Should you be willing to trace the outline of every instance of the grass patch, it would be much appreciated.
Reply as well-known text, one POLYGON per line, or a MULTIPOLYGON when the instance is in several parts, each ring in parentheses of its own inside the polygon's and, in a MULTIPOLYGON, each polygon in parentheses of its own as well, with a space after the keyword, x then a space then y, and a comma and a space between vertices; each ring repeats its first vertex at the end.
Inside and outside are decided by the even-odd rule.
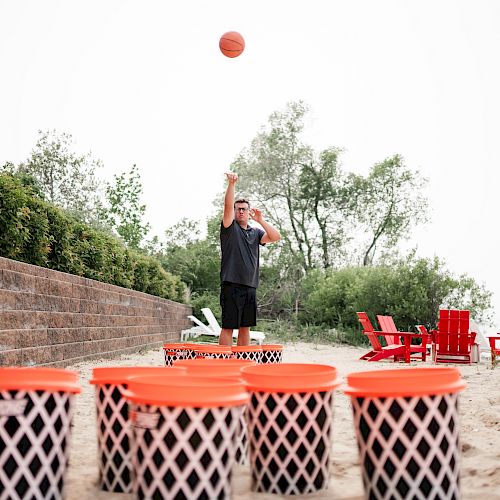
POLYGON ((334 328, 327 326, 323 326, 303 324, 290 320, 281 320, 261 320, 255 329, 266 333, 266 343, 279 342, 283 343, 306 342, 320 344, 363 346, 368 346, 368 339, 360 332, 346 329, 334 328))

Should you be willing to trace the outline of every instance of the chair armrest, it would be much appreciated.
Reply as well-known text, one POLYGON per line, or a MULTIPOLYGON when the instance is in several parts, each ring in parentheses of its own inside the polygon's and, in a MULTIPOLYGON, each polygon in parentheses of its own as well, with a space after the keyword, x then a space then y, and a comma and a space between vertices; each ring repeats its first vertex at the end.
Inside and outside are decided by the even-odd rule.
POLYGON ((392 333, 379 331, 367 331, 363 330, 362 333, 368 336, 369 335, 374 334, 378 336, 392 336, 397 335, 397 332, 392 333))
POLYGON ((437 336, 438 332, 439 331, 435 329, 431 329, 429 333, 431 337, 431 341, 434 343, 436 343, 437 336))
POLYGON ((500 343, 500 333, 499 333, 495 336, 491 336, 487 337, 489 342, 490 348, 492 351, 496 352, 500 352, 500 347, 496 347, 496 341, 499 341, 500 343))
POLYGON ((374 335, 382 337, 392 337, 397 336, 399 332, 392 332, 372 331, 365 332, 364 329, 362 333, 367 336, 372 335, 374 335))

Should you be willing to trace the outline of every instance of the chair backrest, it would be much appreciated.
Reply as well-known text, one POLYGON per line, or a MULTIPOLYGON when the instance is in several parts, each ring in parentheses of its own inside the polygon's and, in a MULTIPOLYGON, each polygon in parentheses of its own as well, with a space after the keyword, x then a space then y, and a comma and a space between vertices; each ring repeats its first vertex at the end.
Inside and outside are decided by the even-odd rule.
POLYGON ((498 354, 500 354, 500 333, 495 336, 488 337, 489 342, 491 350, 498 354))
POLYGON ((420 334, 424 335, 428 335, 429 333, 427 329, 424 325, 416 325, 416 327, 420 334))
POLYGON ((470 313, 468 310, 455 310, 441 309, 439 313, 438 331, 441 333, 469 333, 470 313))
POLYGON ((367 314, 364 312, 356 312, 358 318, 363 328, 363 332, 368 338, 372 346, 375 351, 382 351, 382 347, 378 339, 376 334, 374 333, 374 329, 367 314))
POLYGON ((425 325, 416 325, 416 328, 419 333, 423 336, 422 341, 422 345, 426 345, 428 343, 435 342, 436 331, 434 330, 428 331, 425 325))
POLYGON ((473 342, 472 335, 467 333, 446 333, 438 331, 436 337, 437 353, 441 354, 460 355, 470 355, 473 342))
POLYGON ((210 328, 206 325, 202 323, 199 319, 192 315, 188 315, 188 319, 189 319, 197 325, 202 328, 205 334, 209 335, 213 335, 212 329, 210 328))
POLYGON ((436 337, 437 351, 439 354, 462 355, 470 355, 471 349, 475 336, 469 333, 470 312, 468 310, 444 309, 439 311, 438 331, 436 337))
POLYGON ((221 328, 216 318, 210 308, 202 308, 201 310, 207 320, 210 327, 218 336, 221 332, 221 328))
MULTIPOLYGON (((393 319, 392 316, 387 316, 377 315, 377 320, 379 323, 382 332, 389 333, 397 333, 398 331, 393 319)), ((396 335, 391 336, 383 336, 388 344, 398 345, 401 344, 400 336, 396 335)))

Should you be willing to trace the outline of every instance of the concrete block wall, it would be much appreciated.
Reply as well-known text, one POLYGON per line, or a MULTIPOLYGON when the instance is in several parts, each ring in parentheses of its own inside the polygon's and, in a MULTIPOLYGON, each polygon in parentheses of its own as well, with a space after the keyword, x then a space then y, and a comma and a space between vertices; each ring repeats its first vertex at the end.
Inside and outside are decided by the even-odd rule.
POLYGON ((0 257, 0 366, 18 366, 44 365, 63 366, 87 359, 108 357, 145 348, 160 347, 164 342, 180 340, 180 331, 190 327, 191 323, 186 316, 192 313, 189 306, 136 291, 0 257))

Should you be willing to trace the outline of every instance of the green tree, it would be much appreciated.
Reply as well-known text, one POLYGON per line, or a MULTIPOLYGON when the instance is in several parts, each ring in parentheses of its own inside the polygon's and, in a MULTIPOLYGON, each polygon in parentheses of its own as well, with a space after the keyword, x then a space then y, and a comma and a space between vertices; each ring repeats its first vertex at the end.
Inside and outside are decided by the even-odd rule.
POLYGON ((45 199, 63 208, 83 221, 93 223, 98 223, 101 204, 101 185, 96 175, 96 171, 102 166, 100 161, 93 158, 90 153, 82 155, 72 152, 73 142, 72 135, 67 133, 58 134, 55 130, 50 131, 39 131, 39 137, 29 159, 17 167, 17 173, 26 181, 30 177, 35 180, 36 187, 42 192, 45 199))
POLYGON ((257 204, 262 207, 267 218, 281 231, 283 242, 277 247, 291 255, 293 261, 299 264, 305 273, 317 267, 327 268, 352 262, 354 256, 359 255, 360 237, 365 248, 362 258, 365 265, 372 263, 376 248, 393 248, 400 240, 409 235, 409 230, 416 224, 426 220, 426 200, 422 193, 422 187, 425 183, 418 172, 409 170, 398 155, 376 164, 366 178, 343 170, 340 160, 341 148, 331 147, 317 153, 301 139, 308 107, 302 102, 288 104, 284 111, 276 111, 270 116, 268 124, 234 162, 234 169, 240 176, 238 188, 242 191, 250 194, 257 204))
POLYGON ((362 226, 365 237, 363 260, 363 265, 368 265, 372 263, 377 247, 386 248, 394 248, 401 240, 409 237, 411 228, 419 223, 427 221, 427 200, 422 191, 427 181, 422 177, 418 171, 413 171, 405 166, 403 159, 399 154, 374 165, 364 183, 364 189, 359 190, 358 218, 362 226))
POLYGON ((311 221, 307 214, 307 205, 300 196, 301 188, 299 181, 302 165, 310 165, 313 160, 312 149, 300 141, 300 134, 303 129, 303 119, 308 109, 303 102, 289 104, 284 112, 274 112, 269 119, 269 126, 256 135, 250 146, 242 152, 234 162, 234 169, 239 174, 238 189, 251 194, 252 204, 262 207, 266 217, 277 227, 282 236, 282 243, 278 246, 283 246, 305 270, 312 266, 311 221))
POLYGON ((312 225, 317 234, 316 238, 309 236, 307 243, 308 257, 308 269, 312 268, 316 262, 320 261, 323 268, 327 269, 335 263, 340 263, 345 254, 346 243, 353 238, 349 233, 349 223, 353 218, 357 207, 361 189, 363 185, 359 177, 353 174, 345 174, 340 167, 339 156, 342 151, 338 148, 331 148, 321 152, 317 160, 302 166, 299 181, 300 190, 299 195, 306 209, 305 214, 312 221, 312 225))
POLYGON ((143 240, 150 230, 150 224, 143 221, 147 205, 141 204, 141 198, 143 190, 137 166, 134 164, 129 173, 125 172, 119 175, 114 175, 114 183, 109 183, 106 187, 106 197, 108 205, 102 214, 102 218, 117 232, 129 247, 139 249, 143 240))
POLYGON ((165 231, 166 241, 160 259, 163 267, 181 278, 183 282, 187 284, 194 299, 199 294, 210 293, 218 294, 220 282, 220 261, 218 241, 218 226, 220 222, 220 218, 216 216, 207 222, 207 234, 206 238, 201 238, 198 223, 184 219, 165 231), (217 238, 213 233, 217 230, 217 238))

